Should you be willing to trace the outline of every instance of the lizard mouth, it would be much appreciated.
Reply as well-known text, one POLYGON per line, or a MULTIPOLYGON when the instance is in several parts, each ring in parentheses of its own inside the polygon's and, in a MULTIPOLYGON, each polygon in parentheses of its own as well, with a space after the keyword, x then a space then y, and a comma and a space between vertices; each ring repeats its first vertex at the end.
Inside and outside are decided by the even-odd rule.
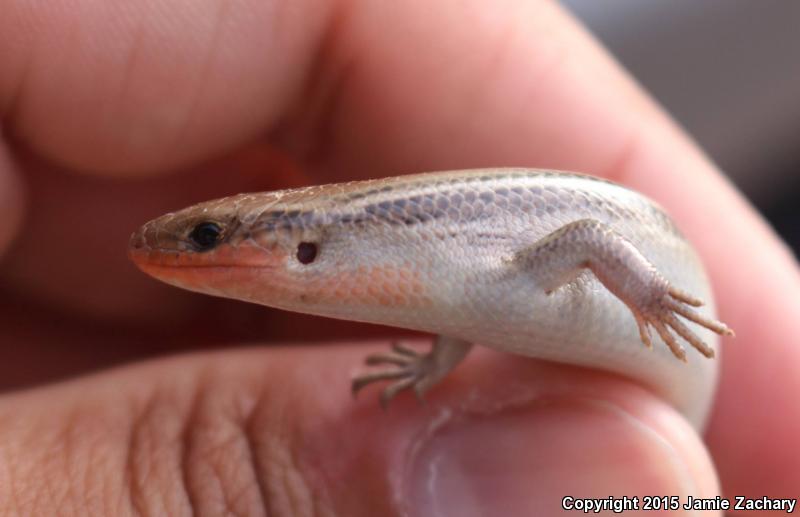
POLYGON ((241 269, 275 269, 284 262, 284 257, 275 250, 266 250, 257 246, 245 245, 232 246, 228 245, 222 245, 209 252, 186 251, 166 248, 157 248, 146 246, 136 246, 132 244, 128 251, 129 258, 136 266, 144 272, 160 279, 165 279, 181 270, 187 273, 190 270, 210 272, 214 270, 219 271, 241 269))
POLYGON ((279 269, 278 264, 279 260, 276 256, 261 249, 258 253, 251 247, 235 247, 225 246, 211 252, 186 252, 166 249, 133 248, 129 250, 129 257, 140 270, 152 277, 171 285, 192 291, 227 297, 238 297, 231 294, 249 289, 273 278, 279 269))

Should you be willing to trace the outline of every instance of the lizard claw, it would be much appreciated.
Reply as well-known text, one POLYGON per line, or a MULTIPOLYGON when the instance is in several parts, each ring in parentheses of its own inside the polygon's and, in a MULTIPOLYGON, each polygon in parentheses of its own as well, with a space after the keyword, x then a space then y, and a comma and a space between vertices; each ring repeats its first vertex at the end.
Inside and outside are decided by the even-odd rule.
POLYGON ((670 286, 662 298, 649 308, 631 307, 639 329, 641 340, 648 348, 652 348, 651 337, 649 326, 652 326, 677 358, 685 362, 686 358, 685 350, 678 342, 673 332, 680 336, 707 358, 714 358, 714 349, 710 347, 676 317, 677 314, 720 335, 734 336, 734 332, 723 323, 699 314, 689 307, 700 307, 703 302, 688 294, 670 286))
POLYGON ((365 364, 370 366, 383 365, 390 365, 394 367, 386 370, 359 375, 352 380, 351 389, 353 396, 357 396, 359 391, 370 384, 387 380, 395 380, 382 391, 379 399, 381 407, 386 409, 391 400, 399 393, 406 389, 411 388, 420 402, 424 404, 424 394, 437 380, 433 375, 433 364, 431 360, 431 354, 422 354, 397 342, 391 344, 392 351, 388 353, 375 354, 365 357, 365 364))

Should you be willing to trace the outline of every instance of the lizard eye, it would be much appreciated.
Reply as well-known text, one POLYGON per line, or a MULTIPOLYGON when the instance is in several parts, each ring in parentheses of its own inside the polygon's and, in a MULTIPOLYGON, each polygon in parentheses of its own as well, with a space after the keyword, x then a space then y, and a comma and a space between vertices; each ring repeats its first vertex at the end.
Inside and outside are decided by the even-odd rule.
POLYGON ((218 244, 222 236, 222 229, 217 223, 211 222, 201 222, 195 226, 189 234, 189 238, 199 251, 206 251, 211 249, 218 244))
POLYGON ((309 264, 314 261, 317 255, 318 251, 317 244, 310 242, 302 242, 298 244, 296 256, 298 261, 302 264, 309 264))

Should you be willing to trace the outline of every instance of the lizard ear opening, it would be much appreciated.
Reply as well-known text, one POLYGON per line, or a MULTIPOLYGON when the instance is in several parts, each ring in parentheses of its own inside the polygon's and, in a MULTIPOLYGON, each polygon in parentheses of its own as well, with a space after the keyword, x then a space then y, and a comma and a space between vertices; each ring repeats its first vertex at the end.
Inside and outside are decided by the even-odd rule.
POLYGON ((318 247, 316 243, 310 242, 302 242, 298 244, 296 256, 298 261, 302 264, 306 265, 312 263, 316 259, 318 252, 318 247))

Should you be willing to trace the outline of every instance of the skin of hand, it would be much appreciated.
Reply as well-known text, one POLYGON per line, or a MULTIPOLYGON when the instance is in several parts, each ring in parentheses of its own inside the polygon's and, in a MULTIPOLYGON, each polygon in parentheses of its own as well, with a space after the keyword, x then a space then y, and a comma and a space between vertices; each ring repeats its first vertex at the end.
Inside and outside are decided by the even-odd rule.
POLYGON ((320 0, 141 2, 0 2, 0 214, 0 341, 4 356, 0 371, 0 513, 7 515, 164 514, 321 515, 512 515, 556 512, 564 498, 618 495, 796 497, 799 484, 800 386, 800 279, 797 264, 772 231, 685 135, 560 6, 548 1, 341 2, 320 0), (618 377, 480 350, 430 394, 424 407, 405 395, 382 413, 371 390, 353 402, 347 384, 366 353, 382 350, 398 331, 299 316, 181 292, 144 277, 125 259, 126 238, 137 225, 168 210, 233 193, 430 170, 511 165, 575 170, 607 177, 647 194, 665 206, 702 255, 715 289, 720 316, 739 337, 724 341, 718 399, 705 435, 698 437, 678 413, 646 390, 618 377))

